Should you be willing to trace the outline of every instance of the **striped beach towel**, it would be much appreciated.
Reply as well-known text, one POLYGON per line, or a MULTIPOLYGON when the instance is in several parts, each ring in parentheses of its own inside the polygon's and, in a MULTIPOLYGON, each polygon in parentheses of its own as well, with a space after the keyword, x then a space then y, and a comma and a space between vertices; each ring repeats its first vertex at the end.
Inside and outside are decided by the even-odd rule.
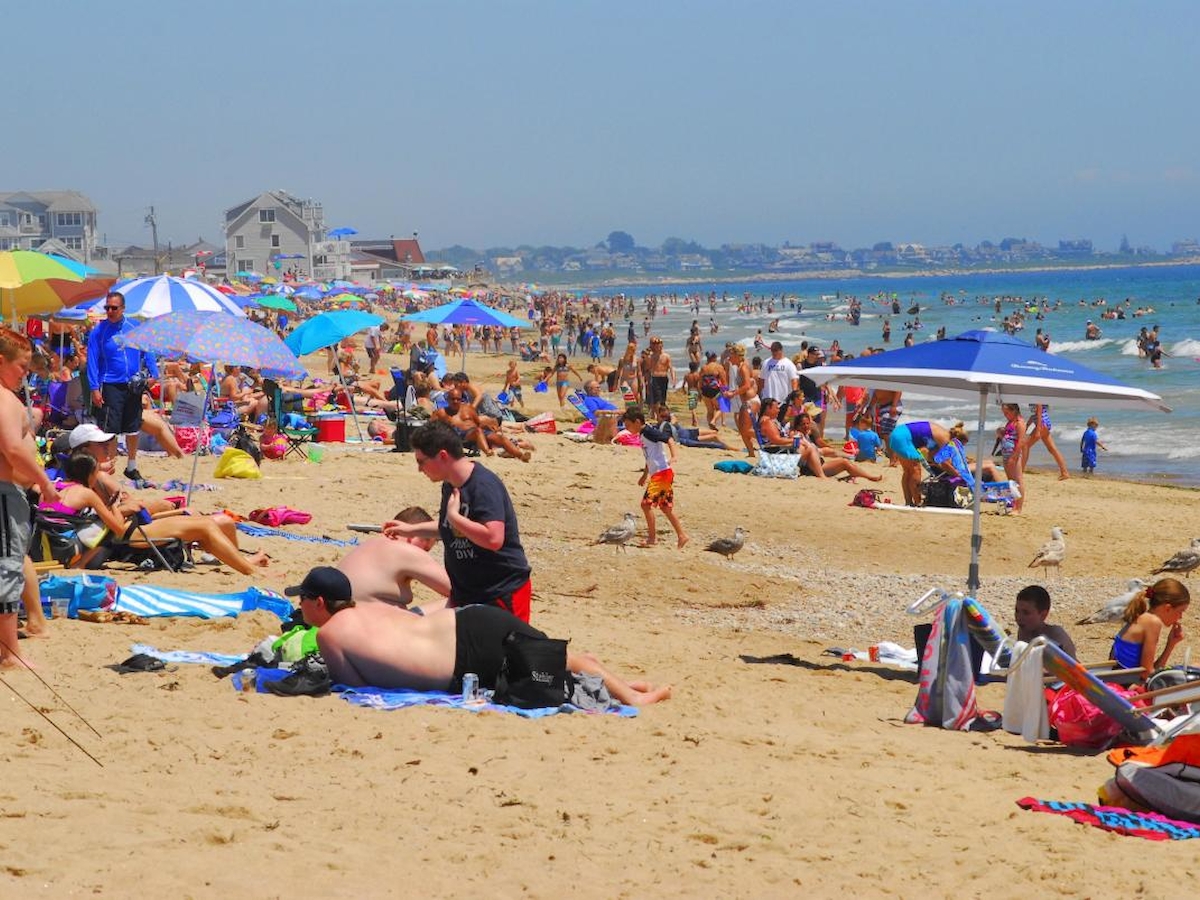
POLYGON ((183 616, 206 618, 234 617, 243 612, 262 609, 275 613, 282 621, 291 616, 292 608, 290 601, 275 592, 253 587, 239 593, 213 594, 147 585, 129 585, 121 588, 113 610, 125 611, 144 617, 183 616))

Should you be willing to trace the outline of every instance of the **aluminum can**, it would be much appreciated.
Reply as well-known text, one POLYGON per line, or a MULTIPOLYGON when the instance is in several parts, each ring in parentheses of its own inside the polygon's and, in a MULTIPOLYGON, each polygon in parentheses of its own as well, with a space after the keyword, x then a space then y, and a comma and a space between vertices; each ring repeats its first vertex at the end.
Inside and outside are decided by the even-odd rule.
POLYGON ((465 673, 462 679, 462 692, 461 697, 464 702, 471 702, 477 699, 478 695, 478 675, 474 673, 465 673))
POLYGON ((254 667, 249 667, 241 670, 241 688, 243 692, 257 692, 257 669, 254 667))

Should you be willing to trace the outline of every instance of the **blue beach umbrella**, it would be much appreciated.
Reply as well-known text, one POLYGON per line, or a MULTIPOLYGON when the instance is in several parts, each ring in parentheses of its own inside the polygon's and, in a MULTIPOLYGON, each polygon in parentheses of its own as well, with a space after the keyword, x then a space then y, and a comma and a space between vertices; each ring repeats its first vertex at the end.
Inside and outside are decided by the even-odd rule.
MULTIPOLYGON (((805 370, 804 375, 819 384, 856 386, 886 390, 911 390, 954 399, 978 399, 979 413, 976 435, 976 484, 982 484, 983 438, 988 403, 1084 403, 1090 406, 1148 408, 1171 412, 1158 395, 1125 384, 1068 359, 1041 350, 1028 343, 998 331, 971 330, 957 336, 805 370)), ((968 590, 973 596, 979 587, 981 490, 975 490, 968 590)))
POLYGON ((308 285, 298 289, 294 292, 293 296, 300 299, 313 301, 322 299, 324 295, 324 291, 314 285, 308 285))
POLYGON ((343 237, 357 235, 358 233, 356 229, 349 227, 339 227, 328 232, 328 236, 335 239, 343 237))
POLYGON ((126 305, 126 316, 138 318, 154 318, 170 312, 189 311, 207 311, 220 312, 239 317, 245 316, 243 310, 226 295, 204 282, 163 275, 134 279, 118 283, 114 288, 124 294, 126 305))
POLYGON ((484 325, 504 327, 521 327, 526 323, 509 314, 485 305, 471 299, 462 299, 401 317, 406 321, 440 324, 484 325))
POLYGON ((303 322, 285 338, 284 342, 293 353, 300 356, 334 345, 349 336, 373 326, 381 324, 385 321, 383 317, 357 310, 336 310, 321 313, 303 322))

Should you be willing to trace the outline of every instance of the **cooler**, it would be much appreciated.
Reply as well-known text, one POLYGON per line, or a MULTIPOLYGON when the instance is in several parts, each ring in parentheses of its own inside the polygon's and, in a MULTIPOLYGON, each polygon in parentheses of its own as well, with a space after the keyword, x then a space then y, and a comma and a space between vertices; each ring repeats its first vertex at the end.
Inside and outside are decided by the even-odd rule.
POLYGON ((318 442, 345 442, 345 415, 322 415, 315 417, 314 424, 317 431, 314 439, 318 442))

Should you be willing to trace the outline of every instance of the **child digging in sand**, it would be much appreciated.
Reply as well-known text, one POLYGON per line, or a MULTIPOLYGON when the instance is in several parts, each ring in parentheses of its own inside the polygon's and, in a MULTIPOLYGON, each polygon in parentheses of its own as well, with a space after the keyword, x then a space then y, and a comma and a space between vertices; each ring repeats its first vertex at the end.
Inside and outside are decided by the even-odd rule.
POLYGON ((660 510, 672 526, 677 536, 677 545, 680 549, 690 540, 673 509, 673 465, 676 454, 675 442, 655 427, 646 425, 644 409, 635 406, 629 408, 623 416, 627 432, 640 437, 646 463, 638 484, 645 487, 641 505, 647 524, 647 538, 642 546, 651 546, 657 543, 655 508, 660 510))

